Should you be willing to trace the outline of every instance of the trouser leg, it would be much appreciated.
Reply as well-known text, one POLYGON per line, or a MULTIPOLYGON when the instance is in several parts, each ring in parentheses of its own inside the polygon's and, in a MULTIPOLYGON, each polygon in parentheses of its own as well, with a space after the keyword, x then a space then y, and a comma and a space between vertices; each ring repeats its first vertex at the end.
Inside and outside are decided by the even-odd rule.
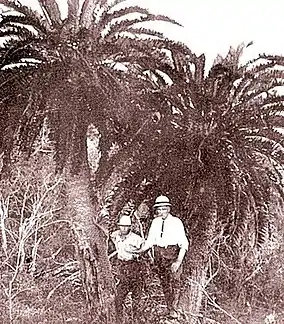
POLYGON ((139 319, 140 319, 143 312, 141 299, 143 295, 144 286, 145 284, 144 275, 145 275, 142 270, 143 268, 141 264, 140 263, 136 270, 135 271, 131 289, 132 291, 132 302, 133 318, 135 323, 139 323, 139 319))
POLYGON ((119 283, 117 287, 117 291, 116 302, 115 301, 116 307, 116 311, 118 319, 122 322, 123 318, 123 304, 126 297, 130 289, 129 284, 129 282, 124 279, 122 279, 119 283))
POLYGON ((132 302, 133 318, 135 323, 139 323, 138 322, 141 317, 143 312, 141 299, 142 297, 142 293, 143 285, 140 283, 133 288, 132 293, 132 302))
POLYGON ((174 310, 177 308, 179 300, 180 288, 180 277, 182 270, 180 267, 176 273, 172 273, 170 266, 166 266, 168 267, 159 268, 158 271, 159 276, 166 303, 168 309, 170 310, 174 310))
POLYGON ((173 300, 172 295, 173 291, 172 287, 171 276, 167 268, 160 268, 158 271, 161 285, 163 292, 166 304, 168 309, 170 310, 172 307, 173 300))
POLYGON ((179 249, 177 246, 173 246, 165 248, 160 247, 156 246, 155 249, 155 259, 161 284, 164 294, 167 306, 169 310, 176 310, 179 301, 180 287, 180 278, 182 270, 181 265, 177 272, 172 273, 171 268, 172 263, 178 258, 179 249))
POLYGON ((177 310, 180 296, 181 284, 182 264, 177 271, 176 273, 172 273, 172 286, 173 296, 172 305, 174 310, 177 310))
POLYGON ((141 298, 143 293, 144 285, 144 276, 143 267, 141 263, 135 262, 126 261, 126 262, 121 263, 120 270, 120 281, 117 287, 116 305, 116 309, 119 323, 122 323, 123 319, 123 305, 127 295, 130 292, 132 292, 132 297, 133 317, 139 319, 141 312, 141 298))

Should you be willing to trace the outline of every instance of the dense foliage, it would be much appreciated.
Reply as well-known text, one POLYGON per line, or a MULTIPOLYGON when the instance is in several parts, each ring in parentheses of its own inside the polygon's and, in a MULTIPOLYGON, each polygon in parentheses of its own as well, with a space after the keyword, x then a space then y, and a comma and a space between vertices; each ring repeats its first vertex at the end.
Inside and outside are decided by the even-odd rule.
MULTIPOLYGON (((27 292, 28 281, 40 277, 50 286, 47 301, 68 283, 70 302, 77 296, 82 317, 91 316, 83 306, 84 297, 102 307, 98 317, 103 323, 111 312, 112 294, 110 264, 106 254, 108 230, 114 228, 118 214, 124 207, 134 212, 139 230, 147 228, 150 218, 134 210, 143 203, 151 207, 154 198, 162 193, 170 196, 176 213, 183 219, 191 244, 186 265, 183 292, 190 300, 183 305, 180 321, 187 321, 188 316, 200 318, 202 295, 206 297, 202 303, 204 316, 219 316, 207 304, 213 301, 211 294, 229 309, 229 298, 249 308, 252 316, 255 301, 269 303, 263 296, 271 287, 273 300, 278 296, 277 308, 282 308, 282 296, 269 275, 271 268, 264 262, 282 254, 282 240, 276 235, 283 230, 282 222, 283 184, 282 175, 284 154, 283 139, 283 96, 278 91, 284 84, 283 57, 262 55, 242 66, 239 61, 245 46, 230 50, 226 57, 217 57, 209 72, 205 74, 205 55, 197 56, 184 45, 168 40, 160 33, 141 27, 141 23, 155 20, 177 23, 169 18, 153 14, 138 6, 121 7, 122 1, 86 1, 68 0, 68 16, 63 21, 56 1, 39 1, 42 10, 40 14, 14 0, 0 0, 5 9, 1 14, 0 35, 3 41, 0 47, 0 151, 3 157, 2 174, 10 178, 3 178, 1 196, 1 219, 4 284, 7 293, 2 298, 10 321, 20 319, 19 311, 26 303, 17 297, 27 292), (30 174, 27 165, 20 164, 13 170, 15 160, 26 154, 31 157, 36 169, 30 174), (87 137, 95 139, 94 169, 89 169, 87 137), (65 273, 67 278, 52 284, 45 275, 50 272, 54 274, 65 273), (48 152, 39 148, 43 133, 49 133, 48 152), (72 248, 59 262, 60 243, 72 248), (47 252, 42 245, 42 240, 53 242, 47 252), (64 242, 52 235, 52 231, 63 234, 64 242), (53 169, 51 153, 55 155, 56 165, 53 169), (268 284, 260 288, 266 275, 268 284), (193 291, 191 282, 198 288, 193 291)), ((162 304, 157 283, 149 281, 149 287, 144 296, 150 315, 148 321, 156 321, 156 311, 162 304)), ((45 296, 40 291, 41 283, 33 281, 33 298, 38 300, 38 311, 42 312, 51 305, 39 302, 45 296)), ((214 301, 213 306, 227 318, 237 321, 214 301)), ((74 321, 70 312, 61 321, 74 321)), ((279 264, 277 275, 281 278, 282 268, 279 264)), ((35 321, 42 321, 42 313, 35 321)))
MULTIPOLYGON (((10 9, 1 14, 1 36, 4 42, 1 48, 1 92, 3 96, 1 103, 1 128, 9 134, 1 133, 1 149, 8 155, 16 139, 21 150, 30 150, 34 141, 40 130, 44 119, 48 116, 48 123, 52 131, 59 165, 64 166, 72 142, 80 155, 88 126, 91 122, 105 135, 102 147, 102 153, 110 149, 106 142, 116 141, 128 128, 132 129, 130 135, 137 132, 140 120, 145 114, 135 95, 136 91, 133 81, 134 76, 141 75, 146 70, 156 69, 161 61, 166 61, 167 57, 162 49, 176 45, 172 42, 164 39, 160 33, 140 27, 136 27, 137 23, 154 20, 175 22, 167 17, 150 14, 147 10, 136 6, 123 8, 117 7, 122 1, 114 1, 111 5, 106 1, 85 1, 81 8, 76 0, 68 2, 68 17, 62 21, 57 2, 39 1, 45 17, 16 1, 4 0, 0 2, 10 9), (152 36, 151 39, 136 38, 140 35, 152 36), (71 133, 74 139, 68 138, 71 133)), ((79 162, 73 161, 75 167, 79 162)))

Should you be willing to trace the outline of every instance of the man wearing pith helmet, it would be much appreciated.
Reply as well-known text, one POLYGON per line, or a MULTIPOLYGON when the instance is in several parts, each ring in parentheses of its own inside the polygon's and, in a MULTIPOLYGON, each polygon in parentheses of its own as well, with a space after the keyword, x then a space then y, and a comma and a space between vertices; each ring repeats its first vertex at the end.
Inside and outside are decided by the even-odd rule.
POLYGON ((114 244, 117 254, 119 274, 119 282, 117 288, 116 305, 116 309, 119 321, 119 323, 123 323, 123 304, 125 299, 129 292, 132 292, 132 305, 134 321, 135 323, 139 323, 139 319, 140 307, 139 303, 142 295, 144 284, 144 270, 143 265, 139 258, 138 250, 144 242, 141 236, 140 236, 131 231, 132 224, 130 215, 123 214, 118 223, 119 229, 111 234, 110 238, 114 244))
POLYGON ((171 205, 169 198, 163 195, 156 197, 155 203, 153 207, 155 211, 155 217, 152 222, 149 231, 147 239, 140 251, 146 251, 153 247, 154 249, 154 260, 166 301, 168 313, 170 317, 174 318, 178 317, 176 310, 180 289, 180 278, 182 271, 182 263, 189 244, 187 239, 182 221, 170 213, 171 205))

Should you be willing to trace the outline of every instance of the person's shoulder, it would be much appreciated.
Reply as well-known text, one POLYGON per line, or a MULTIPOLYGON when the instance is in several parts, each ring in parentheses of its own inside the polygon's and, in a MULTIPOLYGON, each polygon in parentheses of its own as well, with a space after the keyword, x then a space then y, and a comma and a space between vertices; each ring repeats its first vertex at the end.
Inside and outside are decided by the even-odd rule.
POLYGON ((179 223, 183 224, 182 220, 178 217, 176 216, 171 215, 171 218, 173 222, 178 223, 179 223))
POLYGON ((151 223, 152 224, 156 224, 160 222, 160 217, 157 217, 153 218, 153 219, 151 223))
POLYGON ((150 229, 154 230, 153 229, 155 228, 160 226, 159 225, 161 221, 160 222, 160 217, 156 217, 154 218, 153 218, 152 222, 151 220, 150 229))

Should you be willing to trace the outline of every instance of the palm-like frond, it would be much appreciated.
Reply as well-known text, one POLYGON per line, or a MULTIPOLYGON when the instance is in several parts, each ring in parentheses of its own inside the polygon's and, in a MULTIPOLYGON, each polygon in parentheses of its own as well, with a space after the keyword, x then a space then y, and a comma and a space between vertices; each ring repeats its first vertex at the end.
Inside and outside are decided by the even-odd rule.
MULTIPOLYGON (((225 58, 219 57, 207 75, 204 75, 204 57, 197 58, 193 55, 189 55, 185 58, 177 58, 177 64, 168 69, 168 73, 172 78, 173 84, 166 89, 161 88, 159 93, 167 99, 161 104, 168 110, 167 131, 163 130, 165 138, 176 138, 173 143, 164 143, 167 152, 162 159, 162 164, 166 165, 165 170, 153 171, 159 174, 156 185, 165 178, 171 183, 171 191, 182 197, 180 201, 190 201, 190 205, 200 208, 194 201, 194 195, 200 195, 198 187, 195 191, 188 191, 186 179, 190 177, 210 179, 212 190, 215 190, 217 197, 218 220, 219 228, 236 244, 241 242, 243 232, 253 228, 247 224, 254 219, 254 225, 256 245, 260 246, 268 236, 269 223, 271 219, 269 206, 271 202, 272 193, 276 192, 283 198, 283 190, 281 174, 276 172, 274 166, 282 167, 284 162, 283 158, 284 122, 283 117, 284 105, 283 96, 276 93, 277 87, 283 86, 284 76, 283 71, 279 67, 283 61, 278 57, 261 56, 243 66, 239 65, 239 59, 243 49, 241 47, 235 51, 231 49, 229 53, 225 58), (178 148, 183 159, 175 158, 174 166, 170 164, 166 155, 178 148), (255 160, 255 154, 260 154, 266 158, 265 166, 255 160), (171 115, 171 109, 174 105, 176 113, 171 115), (166 132, 170 132, 172 137, 167 137, 166 132), (179 73, 174 72, 178 69, 179 73)), ((187 207, 181 205, 180 208, 186 211, 187 207)))
POLYGON ((28 16, 23 14, 21 15, 7 15, 3 14, 1 18, 0 27, 2 28, 6 26, 20 26, 28 28, 30 26, 31 26, 36 30, 40 32, 46 32, 46 27, 42 22, 39 16, 34 14, 28 16))
POLYGON ((94 12, 96 7, 100 1, 90 0, 85 0, 83 3, 82 9, 81 10, 80 21, 80 25, 84 28, 88 29, 91 25, 94 19, 94 12))
MULTIPOLYGON (((31 108, 20 111, 23 115, 19 120, 18 126, 22 121, 27 125, 20 128, 22 136, 18 136, 19 140, 26 141, 27 147, 36 135, 30 136, 27 142, 27 135, 34 125, 35 135, 42 121, 48 114, 54 130, 53 135, 56 142, 61 143, 58 147, 58 156, 63 158, 69 139, 68 134, 56 120, 68 120, 70 125, 78 128, 77 123, 83 121, 78 117, 84 114, 88 117, 88 121, 93 123, 107 136, 112 133, 111 127, 118 127, 123 132, 130 128, 132 118, 135 108, 130 104, 123 103, 121 99, 121 91, 127 92, 129 80, 135 75, 133 81, 137 82, 137 74, 142 82, 147 82, 144 72, 158 69, 162 63, 166 66, 170 61, 170 57, 165 54, 164 50, 171 47, 177 52, 186 48, 168 40, 163 44, 163 34, 141 27, 135 27, 136 19, 128 19, 128 14, 132 13, 143 14, 142 21, 159 20, 173 22, 168 17, 151 15, 148 10, 135 6, 123 9, 114 8, 122 1, 115 1, 112 5, 108 5, 106 1, 85 1, 80 9, 79 1, 73 0, 68 0, 68 18, 63 22, 56 1, 39 1, 45 17, 15 1, 3 0, 0 2, 15 11, 3 15, 0 28, 1 36, 6 37, 6 42, 0 49, 2 69, 10 69, 16 73, 22 70, 32 74, 34 81, 25 89, 29 93, 34 85, 38 96, 30 94, 22 104, 31 108), (107 37, 113 33, 105 33, 105 29, 115 27, 116 39, 110 44, 107 37), (73 102, 76 106, 76 110, 72 110, 68 103, 63 102, 73 96, 75 88, 77 93, 73 102), (134 39, 130 36, 124 35, 124 32, 139 35, 145 35, 151 39, 134 39), (122 72, 117 69, 117 64, 123 64, 126 68, 126 72, 122 72), (80 103, 86 100, 87 109, 80 103), (49 115, 46 110, 54 112, 49 115), (63 92, 65 99, 60 98, 63 92), (53 97, 53 105, 49 99, 53 97), (43 112, 44 106, 49 107, 43 112), (105 123, 107 117, 110 123, 105 123)), ((137 132, 138 123, 134 123, 127 135, 137 132)), ((14 86, 13 96, 20 89, 14 86)), ((9 87, 13 88, 12 80, 9 87)), ((82 124, 84 131, 86 126, 82 124)))
POLYGON ((110 5, 109 10, 106 10, 102 16, 101 21, 101 26, 107 26, 107 25, 112 23, 115 19, 120 19, 127 15, 134 13, 134 14, 147 15, 149 14, 149 11, 146 9, 139 6, 131 6, 115 10, 112 10, 110 13, 110 9, 113 7, 111 6, 110 5))
MULTIPOLYGON (((33 10, 29 7, 22 4, 18 1, 10 0, 0 0, 0 4, 12 9, 23 17, 25 17, 25 19, 30 21, 30 25, 32 26, 34 25, 41 28, 43 27, 47 27, 46 23, 48 23, 47 21, 43 21, 41 15, 34 10, 33 10)), ((13 18, 14 14, 13 13, 9 13, 8 16, 12 16, 13 18)))
POLYGON ((56 0, 40 0, 38 1, 46 18, 46 20, 51 22, 51 23, 54 27, 58 26, 62 23, 61 14, 57 3, 56 0))
POLYGON ((68 24, 72 25, 74 29, 76 26, 78 26, 79 22, 79 17, 78 17, 80 5, 79 7, 79 0, 69 0, 67 1, 68 7, 68 11, 67 20, 68 24))

